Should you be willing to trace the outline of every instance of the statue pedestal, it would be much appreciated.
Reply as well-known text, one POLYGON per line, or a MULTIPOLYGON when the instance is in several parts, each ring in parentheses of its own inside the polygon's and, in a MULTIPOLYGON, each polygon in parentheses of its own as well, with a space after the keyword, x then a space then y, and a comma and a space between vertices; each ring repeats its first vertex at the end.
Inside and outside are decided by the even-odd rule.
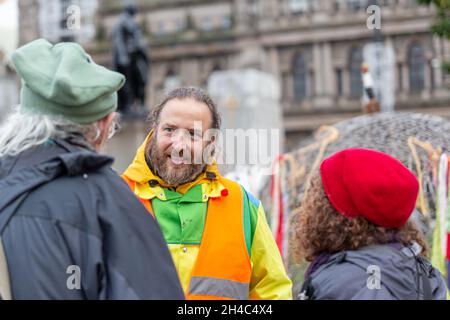
POLYGON ((134 158, 137 149, 144 141, 148 133, 148 126, 144 119, 120 121, 122 129, 109 141, 105 150, 103 151, 115 158, 113 167, 120 175, 129 166, 134 158))

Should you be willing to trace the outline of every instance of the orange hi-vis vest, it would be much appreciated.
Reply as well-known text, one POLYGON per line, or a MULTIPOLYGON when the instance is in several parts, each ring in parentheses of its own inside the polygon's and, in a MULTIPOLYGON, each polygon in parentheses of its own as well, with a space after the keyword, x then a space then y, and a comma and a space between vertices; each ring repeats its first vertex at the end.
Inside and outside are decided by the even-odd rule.
MULTIPOLYGON (((252 269, 249 255, 247 250, 244 232, 244 196, 240 185, 230 180, 220 177, 220 181, 228 191, 228 195, 209 199, 205 226, 196 262, 192 271, 188 291, 186 295, 187 299, 192 300, 244 300, 249 299, 250 283, 252 269)), ((145 199, 139 198, 150 213, 154 216, 150 201, 145 199)), ((127 178, 123 177, 134 192, 135 182, 127 178)))

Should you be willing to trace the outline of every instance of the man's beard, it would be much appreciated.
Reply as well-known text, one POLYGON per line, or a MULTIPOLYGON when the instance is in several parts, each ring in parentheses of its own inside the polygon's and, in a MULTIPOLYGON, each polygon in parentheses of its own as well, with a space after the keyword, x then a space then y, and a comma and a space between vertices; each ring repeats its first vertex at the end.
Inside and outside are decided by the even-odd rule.
POLYGON ((171 186, 179 186, 193 181, 203 172, 206 167, 206 164, 184 164, 176 166, 170 163, 172 161, 163 151, 158 149, 156 134, 151 140, 146 148, 145 159, 148 165, 153 172, 155 174, 165 182, 171 186))

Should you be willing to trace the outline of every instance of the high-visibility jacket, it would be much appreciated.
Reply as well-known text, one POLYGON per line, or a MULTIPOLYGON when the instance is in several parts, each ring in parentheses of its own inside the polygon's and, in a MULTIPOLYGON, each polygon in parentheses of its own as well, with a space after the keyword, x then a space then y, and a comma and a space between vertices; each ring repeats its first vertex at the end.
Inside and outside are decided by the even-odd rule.
MULTIPOLYGON (((208 205, 206 222, 197 260, 193 269, 187 295, 187 299, 248 299, 252 268, 245 241, 243 220, 244 208, 243 202, 244 198, 240 185, 230 180, 220 177, 221 184, 225 186, 227 191, 217 199, 211 200, 208 205)), ((140 198, 141 201, 153 216, 150 201, 140 198)), ((133 191, 135 187, 134 181, 124 178, 133 191)))
POLYGON ((215 165, 209 166, 196 180, 173 188, 152 172, 145 160, 145 148, 151 133, 138 150, 135 158, 122 176, 136 195, 161 226, 180 278, 181 283, 188 299, 292 299, 292 283, 287 275, 279 252, 267 222, 261 202, 255 198, 240 185, 222 177, 215 165), (205 287, 210 289, 214 286, 215 292, 204 291, 205 287))

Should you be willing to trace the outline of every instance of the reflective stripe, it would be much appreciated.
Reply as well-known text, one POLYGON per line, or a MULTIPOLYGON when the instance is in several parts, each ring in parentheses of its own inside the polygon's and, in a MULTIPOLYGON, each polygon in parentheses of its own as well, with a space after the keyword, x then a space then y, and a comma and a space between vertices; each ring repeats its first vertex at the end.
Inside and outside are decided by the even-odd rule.
POLYGON ((205 277, 192 277, 190 283, 189 293, 192 295, 204 295, 221 297, 230 298, 241 300, 247 300, 249 297, 249 284, 235 281, 217 278, 205 277))

